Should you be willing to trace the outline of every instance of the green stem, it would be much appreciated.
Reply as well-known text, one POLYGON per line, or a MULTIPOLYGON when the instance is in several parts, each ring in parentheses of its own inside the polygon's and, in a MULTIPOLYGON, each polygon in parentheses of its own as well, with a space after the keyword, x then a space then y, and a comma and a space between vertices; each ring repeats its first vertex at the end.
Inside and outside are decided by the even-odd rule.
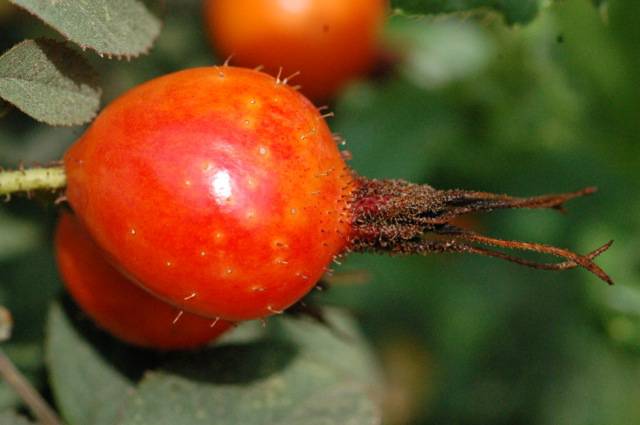
POLYGON ((62 165, 54 166, 38 168, 32 168, 21 170, 12 170, 0 171, 0 196, 4 195, 8 196, 15 193, 35 191, 36 190, 54 190, 66 187, 66 174, 62 165))

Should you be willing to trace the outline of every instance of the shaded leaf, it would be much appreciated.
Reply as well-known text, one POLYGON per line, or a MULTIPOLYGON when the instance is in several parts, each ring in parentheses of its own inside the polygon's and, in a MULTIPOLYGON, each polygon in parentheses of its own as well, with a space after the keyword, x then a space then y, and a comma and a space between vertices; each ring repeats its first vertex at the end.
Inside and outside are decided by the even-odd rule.
POLYGON ((11 257, 25 252, 33 248, 38 244, 42 242, 41 235, 41 229, 34 225, 30 221, 14 217, 7 214, 0 210, 0 260, 4 260, 11 257))
POLYGON ((434 14, 456 12, 464 11, 481 8, 489 8, 500 12, 504 15, 507 22, 512 23, 526 23, 530 21, 537 15, 538 9, 538 0, 392 0, 392 7, 396 8, 399 12, 409 14, 434 14))
POLYGON ((428 89, 434 89, 444 87, 456 81, 461 81, 480 74, 490 63, 494 56, 495 48, 488 31, 483 27, 472 21, 451 20, 435 21, 427 25, 419 21, 404 20, 403 25, 397 25, 388 32, 388 39, 401 50, 403 59, 399 65, 401 72, 412 82, 418 86, 428 89))
POLYGON ((398 80, 372 90, 366 85, 355 85, 339 99, 336 109, 336 117, 331 126, 337 133, 346 137, 346 147, 354 154, 350 166, 363 175, 376 178, 401 178, 413 181, 421 181, 438 162, 437 151, 454 137, 460 128, 450 121, 458 118, 451 115, 451 107, 440 97, 427 97, 413 85, 403 80, 398 80))
POLYGON ((86 122, 93 118, 98 110, 101 91, 96 82, 96 74, 80 55, 61 43, 49 40, 27 40, 15 46, 0 57, 0 96, 34 118, 52 125, 78 125, 86 122))
POLYGON ((161 21, 145 6, 144 2, 136 0, 86 0, 82 1, 72 0, 9 0, 13 3, 24 8, 38 17, 72 41, 84 48, 90 48, 101 54, 134 57, 149 50, 160 31, 161 21))
POLYGON ((172 359, 160 370, 147 375, 126 407, 121 425, 152 424, 160 425, 181 423, 239 425, 262 424, 313 425, 363 425, 380 423, 380 415, 371 393, 377 381, 377 374, 365 345, 357 335, 352 322, 343 315, 334 312, 328 317, 345 336, 338 336, 320 324, 286 318, 271 319, 262 338, 250 343, 228 344, 205 350, 197 354, 179 355, 172 359))
MULTIPOLYGON (((12 388, 7 385, 5 381, 0 381, 0 410, 18 407, 22 403, 19 397, 12 388)), ((2 414, 0 414, 0 419, 2 418, 2 414)))
POLYGON ((20 164, 50 164, 52 158, 61 158, 66 150, 82 133, 82 127, 58 127, 37 125, 32 127, 18 136, 13 135, 13 140, 2 140, 3 136, 9 136, 12 134, 5 129, 0 128, 0 164, 9 168, 19 168, 20 164))
POLYGON ((1 99, 0 100, 0 118, 2 118, 7 115, 11 108, 11 104, 8 103, 1 99))
POLYGON ((50 373, 50 381, 57 404, 65 420, 71 425, 112 425, 116 422, 123 403, 133 390, 133 384, 113 358, 133 360, 135 355, 129 356, 127 348, 111 342, 101 344, 90 338, 71 319, 67 311, 61 305, 56 303, 50 308, 47 327, 46 356, 50 373))
POLYGON ((5 425, 32 425, 32 423, 25 418, 11 411, 0 413, 0 424, 5 425))

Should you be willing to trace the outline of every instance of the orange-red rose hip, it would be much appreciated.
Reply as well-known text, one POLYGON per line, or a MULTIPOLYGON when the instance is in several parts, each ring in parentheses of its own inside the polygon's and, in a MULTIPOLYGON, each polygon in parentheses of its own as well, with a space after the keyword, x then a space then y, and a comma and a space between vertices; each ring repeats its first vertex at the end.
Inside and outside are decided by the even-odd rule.
POLYGON ((206 344, 231 327, 229 323, 219 321, 213 326, 210 320, 187 313, 181 314, 179 309, 163 302, 136 286, 115 270, 103 257, 99 249, 71 214, 65 212, 60 219, 56 232, 55 245, 59 270, 66 287, 79 306, 105 330, 115 336, 132 344, 152 348, 167 349, 190 348, 206 344))
POLYGON ((206 0, 205 5, 205 20, 212 42, 222 56, 232 56, 232 63, 249 67, 264 66, 266 71, 275 76, 281 67, 283 77, 299 71, 300 75, 292 81, 301 86, 301 91, 315 100, 325 100, 333 96, 350 80, 363 76, 372 66, 379 50, 378 39, 387 11, 387 0, 206 0))
POLYGON ((83 136, 63 157, 68 178, 67 199, 93 237, 125 275, 171 304, 203 316, 233 320, 254 319, 282 311, 308 292, 325 271, 328 264, 346 246, 350 222, 348 204, 354 183, 330 131, 317 109, 296 91, 265 74, 235 67, 195 68, 163 76, 132 89, 106 107, 83 136))

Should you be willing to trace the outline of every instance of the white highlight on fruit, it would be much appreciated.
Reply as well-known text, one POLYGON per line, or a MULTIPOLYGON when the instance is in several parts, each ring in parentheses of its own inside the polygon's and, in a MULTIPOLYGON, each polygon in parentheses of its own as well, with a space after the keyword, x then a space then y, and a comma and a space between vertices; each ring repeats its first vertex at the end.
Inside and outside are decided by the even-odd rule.
POLYGON ((222 204, 229 200, 232 194, 232 187, 230 173, 226 170, 220 170, 215 173, 211 181, 211 186, 212 194, 218 204, 222 204))

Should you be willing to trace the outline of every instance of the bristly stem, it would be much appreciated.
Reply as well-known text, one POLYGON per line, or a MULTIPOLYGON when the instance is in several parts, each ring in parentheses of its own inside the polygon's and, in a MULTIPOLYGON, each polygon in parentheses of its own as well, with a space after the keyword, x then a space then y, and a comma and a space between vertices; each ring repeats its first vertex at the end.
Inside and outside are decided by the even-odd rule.
POLYGON ((475 232, 459 228, 451 224, 452 220, 464 214, 492 211, 498 209, 535 209, 546 208, 562 210, 565 202, 574 198, 594 193, 597 189, 590 187, 574 192, 525 198, 519 198, 505 195, 463 190, 438 190, 426 185, 419 185, 400 180, 373 180, 360 177, 352 205, 353 221, 349 250, 363 252, 385 252, 393 254, 421 254, 455 252, 462 252, 495 257, 537 269, 560 270, 581 267, 591 272, 607 283, 612 284, 612 280, 593 260, 611 246, 612 240, 587 255, 580 255, 565 249, 537 243, 504 240, 481 235, 475 232), (542 263, 519 258, 488 247, 502 248, 536 252, 561 258, 566 261, 556 263, 542 263))
POLYGON ((64 188, 66 185, 66 175, 63 166, 59 165, 44 167, 38 167, 16 170, 0 170, 0 196, 10 196, 17 193, 28 193, 39 190, 47 190, 52 191, 64 188))

